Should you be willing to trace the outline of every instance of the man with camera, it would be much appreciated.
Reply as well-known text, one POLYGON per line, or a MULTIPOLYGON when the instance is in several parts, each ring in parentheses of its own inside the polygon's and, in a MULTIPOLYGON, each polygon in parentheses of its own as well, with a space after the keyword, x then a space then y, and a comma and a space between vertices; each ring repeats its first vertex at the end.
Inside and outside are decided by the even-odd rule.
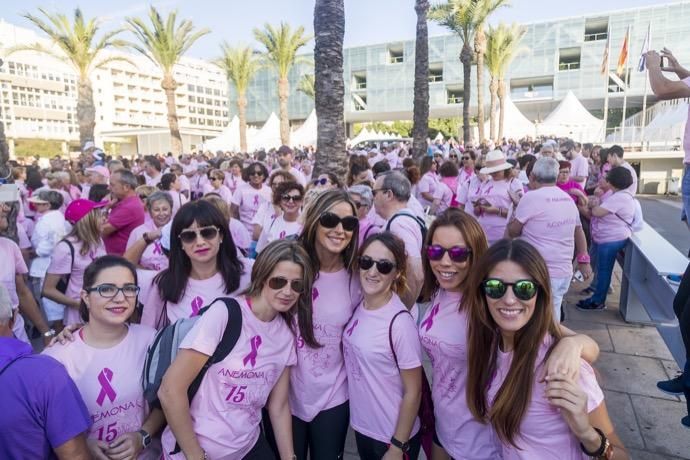
MULTIPOLYGON (((678 61, 668 49, 664 48, 660 54, 655 51, 650 51, 645 54, 646 64, 649 71, 650 84, 654 93, 659 99, 664 100, 690 97, 690 71, 682 67, 678 61), (680 81, 671 80, 665 77, 662 72, 674 72, 680 81)), ((667 393, 677 395, 684 394, 690 411, 690 264, 684 274, 674 300, 674 310, 679 320, 681 333, 686 351, 686 361, 683 373, 673 379, 656 383, 658 388, 667 393)), ((683 143, 684 155, 684 171, 682 183, 682 193, 683 203, 682 218, 690 228, 690 122, 686 122, 683 143)), ((690 428, 690 414, 682 418, 681 423, 686 427, 690 428)), ((690 119, 690 107, 688 115, 690 119)))

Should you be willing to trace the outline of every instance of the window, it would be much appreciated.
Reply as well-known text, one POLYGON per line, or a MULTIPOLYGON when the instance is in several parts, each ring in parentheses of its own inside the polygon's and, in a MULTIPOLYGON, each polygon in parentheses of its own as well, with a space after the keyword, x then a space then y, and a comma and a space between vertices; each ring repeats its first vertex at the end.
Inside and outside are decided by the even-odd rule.
POLYGON ((447 89, 447 103, 450 104, 459 104, 463 102, 463 90, 461 89, 447 89))
POLYGON ((389 58, 389 62, 390 64, 394 64, 403 63, 404 61, 404 51, 402 47, 398 47, 396 48, 392 47, 388 49, 389 58))
POLYGON ((366 96, 362 96, 355 94, 353 94, 353 98, 354 110, 357 111, 365 111, 367 108, 367 98, 366 96))
POLYGON ((573 47, 571 48, 561 48, 559 51, 559 64, 558 71, 566 71, 577 70, 580 68, 581 52, 581 47, 573 47))
POLYGON ((430 83, 443 82, 443 63, 438 64, 433 64, 429 65, 429 74, 428 78, 430 83))
POLYGON ((597 18, 586 18, 585 22, 584 41, 586 42, 593 41, 606 40, 608 37, 608 17, 599 17, 597 18))
POLYGON ((358 74, 354 74, 353 77, 353 85, 355 90, 365 90, 367 87, 367 82, 366 73, 360 73, 358 74))

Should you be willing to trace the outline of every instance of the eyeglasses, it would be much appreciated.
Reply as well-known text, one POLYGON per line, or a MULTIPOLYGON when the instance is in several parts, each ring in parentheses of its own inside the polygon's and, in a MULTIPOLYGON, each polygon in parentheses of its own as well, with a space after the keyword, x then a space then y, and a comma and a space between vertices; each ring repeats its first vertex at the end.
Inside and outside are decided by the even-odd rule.
POLYGON ((326 178, 319 178, 321 179, 316 179, 312 181, 315 186, 318 185, 325 185, 328 183, 328 179, 326 178))
POLYGON ((386 192, 390 190, 391 189, 380 188, 382 189, 372 189, 372 192, 373 196, 377 196, 375 195, 379 192, 386 192))
POLYGON ((458 156, 453 154, 449 155, 449 158, 458 158, 458 156))
POLYGON ((471 157, 467 156, 466 157, 462 157, 463 162, 464 161, 467 161, 471 159, 471 157))
POLYGON ((123 293, 124 297, 128 298, 132 298, 137 296, 140 291, 140 287, 134 284, 127 284, 121 287, 108 283, 107 283, 85 289, 85 291, 89 293, 96 291, 100 296, 104 298, 111 299, 117 296, 120 291, 123 293))
POLYGON ((208 241, 212 240, 218 236, 220 230, 215 226, 209 226, 194 230, 191 229, 182 231, 179 235, 180 240, 185 244, 189 244, 195 242, 200 235, 204 240, 208 241))
POLYGON ((519 280, 512 283, 508 283, 496 278, 491 278, 485 280, 482 284, 482 289, 487 296, 493 299, 501 299, 506 293, 508 286, 511 286, 514 294, 519 300, 527 301, 533 298, 538 293, 539 287, 533 280, 519 280))
POLYGON ((284 202, 289 202, 291 201, 295 203, 301 202, 303 198, 301 195, 293 195, 285 194, 281 196, 281 200, 284 202))
POLYGON ((216 177, 212 177, 211 180, 212 181, 218 181, 222 179, 216 177))
POLYGON ((389 274, 395 268, 395 264, 391 261, 386 259, 375 260, 368 256, 361 256, 358 260, 358 265, 361 270, 367 271, 371 269, 375 265, 378 272, 384 275, 389 274))
POLYGON ((437 261, 441 260, 446 252, 447 252, 452 262, 463 262, 467 261, 472 251, 470 248, 459 246, 454 246, 450 248, 446 248, 436 244, 428 246, 426 249, 429 260, 437 261))
POLYGON ((357 218, 353 216, 349 216, 341 217, 331 212, 324 212, 319 218, 319 222, 323 227, 328 228, 334 228, 341 224, 344 230, 350 232, 359 226, 359 222, 357 218))
POLYGON ((302 294, 305 288, 303 280, 289 280, 283 277, 273 277, 268 280, 268 285, 271 289, 276 290, 283 289, 289 282, 291 290, 298 294, 302 294))
POLYGON ((256 170, 249 173, 249 176, 264 176, 264 175, 263 171, 257 170, 256 170))
POLYGON ((358 210, 359 209, 362 207, 368 206, 366 204, 361 202, 355 201, 353 201, 353 202, 358 210))

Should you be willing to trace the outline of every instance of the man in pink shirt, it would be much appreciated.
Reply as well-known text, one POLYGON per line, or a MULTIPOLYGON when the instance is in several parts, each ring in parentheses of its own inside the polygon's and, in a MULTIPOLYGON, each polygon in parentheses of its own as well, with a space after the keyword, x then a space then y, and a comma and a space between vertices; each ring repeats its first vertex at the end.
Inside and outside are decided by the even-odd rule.
POLYGON ((136 194, 137 180, 133 173, 128 170, 121 170, 111 175, 110 182, 111 197, 110 212, 107 221, 103 226, 102 231, 103 238, 108 254, 124 255, 130 232, 144 223, 145 216, 144 205, 136 194))
POLYGON ((559 163, 553 158, 543 157, 536 162, 530 175, 530 191, 522 197, 506 230, 506 236, 513 238, 520 237, 534 246, 546 261, 551 282, 553 305, 556 319, 561 319, 561 303, 570 285, 573 273, 572 264, 572 255, 576 253, 579 269, 587 279, 592 274, 585 236, 581 224, 577 207, 569 195, 556 186, 556 182, 559 170, 559 163))
MULTIPOLYGON (((607 163, 609 166, 608 170, 620 166, 629 170, 633 178, 633 183, 626 191, 635 196, 637 192, 637 186, 638 182, 637 173, 633 167, 628 162, 623 159, 624 151, 620 145, 612 145, 607 151, 607 163)), ((603 176, 599 186, 605 191, 609 189, 604 180, 605 176, 603 176)))
POLYGON ((576 149, 573 141, 566 141, 563 150, 567 150, 571 165, 570 172, 570 178, 577 183, 584 189, 589 171, 589 165, 588 161, 579 150, 576 149))

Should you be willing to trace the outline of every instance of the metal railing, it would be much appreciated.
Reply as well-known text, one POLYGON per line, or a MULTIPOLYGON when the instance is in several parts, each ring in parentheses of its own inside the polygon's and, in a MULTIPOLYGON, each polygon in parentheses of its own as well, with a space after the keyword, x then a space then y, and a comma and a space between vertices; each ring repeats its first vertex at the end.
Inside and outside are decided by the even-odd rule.
POLYGON ((580 62, 570 62, 568 63, 559 63, 559 71, 561 71, 578 70, 580 67, 580 62))
POLYGON ((604 40, 608 37, 608 33, 606 32, 601 32, 599 33, 593 33, 585 34, 584 37, 584 41, 587 42, 593 41, 604 40))
POLYGON ((626 246, 624 255, 619 307, 621 314, 626 322, 637 323, 655 326, 678 365, 682 368, 685 363, 686 354, 677 319, 673 310, 673 300, 678 287, 668 281, 667 274, 683 274, 688 264, 688 259, 646 223, 643 230, 634 234, 626 246))
POLYGON ((441 82, 443 81, 443 76, 438 74, 434 75, 430 75, 428 76, 428 80, 430 83, 441 82))

